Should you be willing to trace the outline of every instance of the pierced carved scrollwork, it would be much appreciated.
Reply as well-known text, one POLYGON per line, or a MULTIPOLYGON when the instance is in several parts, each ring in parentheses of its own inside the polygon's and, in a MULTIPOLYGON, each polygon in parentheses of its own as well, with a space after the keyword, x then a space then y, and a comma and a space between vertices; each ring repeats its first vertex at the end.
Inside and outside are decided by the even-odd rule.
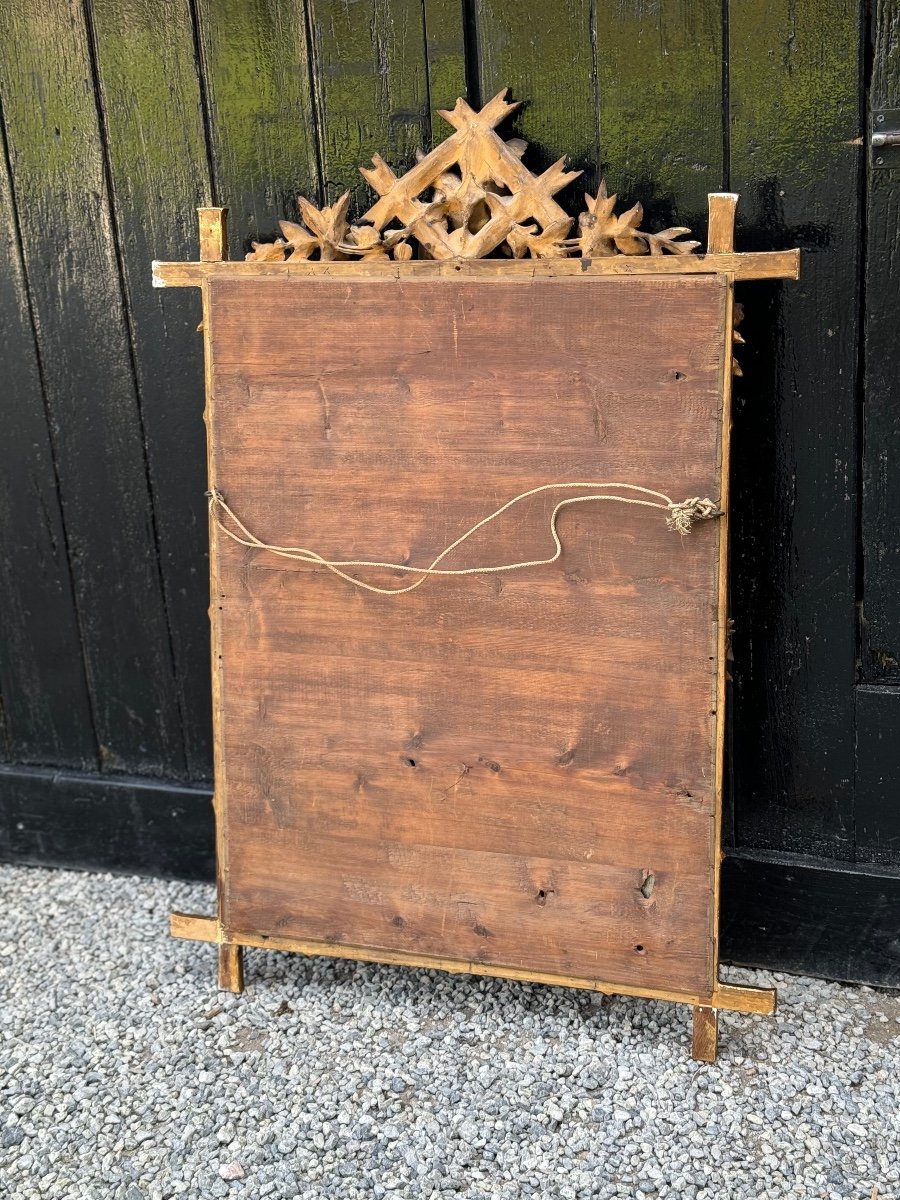
POLYGON ((582 173, 566 170, 564 157, 536 176, 521 161, 527 144, 520 139, 503 140, 494 130, 519 104, 506 101, 506 88, 477 112, 460 98, 452 109, 439 112, 455 131, 428 154, 419 154, 413 167, 399 177, 378 154, 373 157, 372 166, 359 171, 379 197, 354 225, 348 219, 350 192, 345 193, 332 205, 318 209, 305 197, 298 197, 301 222, 280 221, 282 236, 272 243, 254 243, 247 259, 265 261, 375 259, 407 260, 414 257, 438 259, 478 259, 498 251, 516 258, 600 257, 618 255, 690 254, 700 243, 681 239, 691 231, 680 226, 653 233, 639 229, 644 211, 639 203, 621 215, 615 215, 616 195, 610 196, 602 180, 596 197, 586 196, 586 211, 579 216, 579 236, 569 237, 574 222, 552 198, 582 173))

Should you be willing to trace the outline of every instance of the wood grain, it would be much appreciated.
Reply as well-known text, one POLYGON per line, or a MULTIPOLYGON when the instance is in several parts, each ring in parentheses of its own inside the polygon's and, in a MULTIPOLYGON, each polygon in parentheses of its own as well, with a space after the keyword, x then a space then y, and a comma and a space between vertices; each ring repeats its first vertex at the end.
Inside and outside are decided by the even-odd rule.
POLYGON ((723 12, 720 0, 655 0, 652 6, 642 3, 596 5, 594 37, 600 137, 606 173, 612 189, 631 201, 640 200, 650 218, 649 225, 687 225, 699 230, 704 216, 706 193, 727 184, 727 99, 723 86, 723 12))
POLYGON ((270 228, 275 216, 294 217, 296 193, 319 194, 322 182, 305 12, 305 5, 281 0, 245 0, 225 4, 212 0, 196 0, 197 34, 204 99, 208 114, 208 145, 214 185, 209 201, 227 203, 232 214, 229 229, 231 257, 241 257, 252 241, 270 228))
MULTIPOLYGON (((708 995, 712 988, 718 634, 719 536, 714 522, 681 539, 656 511, 600 503, 562 515, 562 562, 508 576, 437 580, 400 599, 363 594, 315 568, 239 547, 215 531, 217 651, 222 743, 217 795, 227 848, 220 913, 226 930, 371 947, 708 995)), ((406 282, 208 279, 212 479, 249 527, 269 542, 311 545, 324 555, 424 562, 497 504, 538 483, 567 479, 636 481, 674 496, 719 495, 727 281, 712 276, 677 280, 556 279, 406 282)), ((458 552, 456 566, 544 555, 548 502, 541 497, 458 552)))
MULTIPOLYGON (((468 100, 479 104, 504 87, 510 87, 512 99, 525 102, 509 123, 509 131, 529 143, 528 164, 537 171, 546 169, 566 151, 569 166, 585 171, 584 187, 591 193, 597 188, 600 153, 598 124, 599 112, 595 46, 597 14, 590 0, 570 0, 564 5, 534 4, 524 0, 472 0, 467 16, 478 44, 478 58, 471 63, 471 82, 477 84, 478 96, 468 100)), ((559 194, 560 204, 574 215, 580 195, 577 189, 559 194)))
POLYGON ((733 458, 734 729, 733 734, 734 844, 853 861, 854 696, 858 653, 856 558, 859 533, 857 507, 860 233, 864 225, 860 205, 860 9, 852 0, 750 0, 730 7, 730 187, 742 196, 738 219, 738 245, 747 250, 799 244, 805 256, 799 287, 763 286, 748 293, 741 363, 744 374, 735 402, 735 444, 747 449, 733 458))
MULTIPOLYGON (((141 412, 133 367, 133 347, 123 295, 120 257, 96 101, 93 52, 82 6, 70 0, 48 7, 33 1, 0 9, 0 89, 9 162, 52 446, 97 748, 100 769, 183 777, 186 766, 141 412)), ((72 703, 82 704, 76 675, 72 703)))
POLYGON ((714 1008, 706 1006, 694 1006, 693 1011, 692 1036, 692 1059, 703 1062, 715 1062, 717 1054, 718 1022, 717 1012, 714 1008))
POLYGON ((370 947, 307 941, 287 937, 236 931, 227 934, 213 917, 173 911, 170 916, 170 935, 175 938, 317 956, 334 957, 459 974, 464 973, 568 987, 610 994, 634 995, 732 1011, 770 1015, 775 1011, 775 993, 773 989, 738 985, 716 984, 711 993, 701 997, 676 991, 608 982, 601 979, 547 974, 533 969, 522 969, 499 964, 485 964, 471 960, 458 960, 394 950, 375 950, 370 947))
POLYGON ((238 993, 242 992, 244 987, 243 976, 243 952, 241 946, 230 944, 220 944, 217 951, 218 959, 218 989, 238 993))
MULTIPOLYGON (((897 343, 898 273, 900 269, 900 197, 896 169, 875 168, 869 159, 867 178, 864 353, 865 387, 862 476, 862 544, 865 584, 863 616, 860 631, 863 652, 861 666, 867 682, 900 685, 900 540, 896 535, 900 513, 900 414, 897 403, 900 356, 897 343)), ((880 0, 872 10, 872 70, 869 108, 879 129, 877 117, 900 108, 900 14, 895 0, 880 0)))
POLYGON ((196 332, 198 313, 196 298, 158 296, 146 285, 146 264, 161 244, 192 258, 197 254, 195 207, 209 201, 211 187, 190 7, 179 0, 97 0, 88 7, 103 120, 111 193, 148 468, 175 679, 178 718, 183 731, 187 778, 207 781, 211 776, 211 727, 206 597, 196 583, 204 571, 207 548, 204 490, 204 430, 202 420, 202 343, 196 332))
MULTIPOLYGON (((312 52, 316 68, 316 96, 325 198, 332 200, 347 188, 354 189, 354 206, 363 211, 371 197, 357 169, 376 153, 381 153, 395 166, 409 167, 414 161, 415 150, 429 148, 432 115, 430 105, 424 5, 395 0, 358 0, 352 6, 327 0, 308 0, 312 52)), ((442 6, 449 10, 443 19, 452 29, 451 5, 442 6)), ((451 104, 457 93, 447 97, 451 104)))
POLYGON ((0 277, 5 282, 0 294, 0 357, 6 398, 0 442, 0 643, 0 705, 2 709, 0 759, 24 763, 52 762, 64 767, 96 767, 98 754, 74 596, 51 432, 47 420, 39 360, 7 160, 0 163, 0 277))
POLYGON ((733 254, 671 256, 667 258, 618 256, 598 259, 482 260, 391 262, 269 262, 252 261, 223 264, 153 261, 153 287, 200 287, 205 279, 292 278, 452 278, 458 275, 489 280, 506 277, 528 279, 591 276, 668 276, 726 274, 737 280, 766 279, 798 279, 800 267, 799 250, 783 250, 733 254))

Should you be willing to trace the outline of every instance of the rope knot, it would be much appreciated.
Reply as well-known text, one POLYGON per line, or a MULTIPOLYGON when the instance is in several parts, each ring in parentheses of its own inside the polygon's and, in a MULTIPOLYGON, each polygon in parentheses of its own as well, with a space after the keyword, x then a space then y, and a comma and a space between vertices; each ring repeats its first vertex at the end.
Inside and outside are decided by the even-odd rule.
POLYGON ((715 503, 707 498, 693 497, 678 503, 671 502, 668 506, 670 514, 666 519, 667 527, 683 536, 690 532, 694 521, 710 519, 724 515, 715 503))

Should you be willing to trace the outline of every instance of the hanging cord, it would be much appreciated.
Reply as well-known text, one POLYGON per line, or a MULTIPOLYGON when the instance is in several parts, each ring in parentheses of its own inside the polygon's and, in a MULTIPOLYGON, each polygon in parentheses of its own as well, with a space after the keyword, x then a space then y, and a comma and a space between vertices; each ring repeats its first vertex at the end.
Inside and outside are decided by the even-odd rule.
POLYGON ((441 552, 428 567, 418 567, 405 564, 363 560, 328 560, 311 550, 301 547, 285 547, 263 542, 247 529, 229 506, 221 492, 214 488, 207 492, 210 513, 220 530, 236 543, 251 548, 264 550, 282 557, 321 566, 358 588, 384 595, 400 595, 416 589, 431 576, 458 576, 492 574, 553 564, 561 557, 562 547, 557 528, 558 515, 562 509, 574 504, 596 501, 607 501, 662 510, 667 513, 666 522, 668 528, 684 536, 690 532, 694 521, 711 519, 723 515, 716 504, 708 498, 693 497, 676 503, 663 493, 636 485, 621 483, 573 482, 545 484, 521 493, 475 524, 441 552), (482 528, 516 504, 537 494, 556 489, 587 489, 616 489, 640 494, 636 497, 596 493, 564 498, 556 504, 549 518, 550 531, 556 548, 552 557, 506 564, 458 569, 439 569, 438 565, 455 549, 482 528), (340 568, 382 568, 420 575, 412 584, 397 588, 383 588, 357 579, 340 568), (224 513, 240 533, 235 532, 225 524, 220 513, 224 513))

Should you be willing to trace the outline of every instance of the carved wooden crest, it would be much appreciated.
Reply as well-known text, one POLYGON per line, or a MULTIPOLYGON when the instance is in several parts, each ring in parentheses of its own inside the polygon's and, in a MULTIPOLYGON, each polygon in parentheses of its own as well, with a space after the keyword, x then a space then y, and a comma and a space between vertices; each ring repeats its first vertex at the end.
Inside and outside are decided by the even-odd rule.
POLYGON ((569 237, 573 221, 552 197, 582 173, 564 170, 564 157, 537 176, 521 161, 527 144, 521 139, 503 140, 494 129, 519 106, 506 101, 504 88, 477 113, 461 97, 452 110, 439 110, 455 132, 400 177, 376 154, 371 168, 359 168, 379 198, 354 225, 348 221, 350 194, 345 192, 335 204, 318 209, 305 196, 297 198, 303 223, 280 221, 283 237, 272 243, 255 243, 246 259, 267 261, 413 258, 415 243, 420 259, 483 258, 498 250, 514 258, 558 258, 576 254, 586 258, 622 255, 691 254, 700 243, 681 239, 691 230, 676 226, 653 234, 639 229, 644 212, 640 203, 618 216, 615 212, 616 195, 610 196, 602 180, 596 198, 586 194, 586 210, 579 216, 577 236, 569 237))

